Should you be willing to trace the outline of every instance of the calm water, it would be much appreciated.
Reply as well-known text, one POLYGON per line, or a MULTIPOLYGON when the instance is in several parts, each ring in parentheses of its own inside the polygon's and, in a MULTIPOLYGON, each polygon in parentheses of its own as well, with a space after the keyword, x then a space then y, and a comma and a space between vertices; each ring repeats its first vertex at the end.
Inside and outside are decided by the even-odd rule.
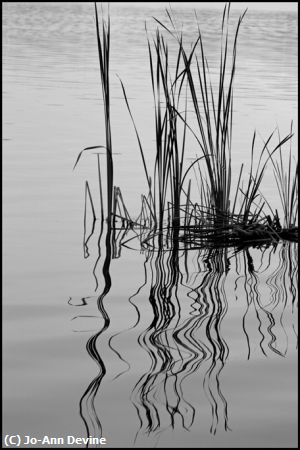
MULTIPOLYGON (((100 245, 98 224, 89 242, 90 258, 84 258, 82 243, 83 229, 84 183, 87 178, 95 192, 97 170, 95 155, 84 155, 78 170, 71 172, 78 152, 88 146, 105 144, 93 3, 50 3, 4 2, 3 66, 3 160, 4 290, 3 355, 4 433, 31 437, 104 436, 110 447, 297 447, 297 245, 285 243, 263 249, 204 251, 175 249, 171 252, 140 251, 138 241, 134 239, 126 246, 105 247, 105 229, 100 245)), ((233 157, 236 166, 248 161, 253 131, 257 129, 263 140, 278 124, 282 137, 297 118, 297 18, 293 12, 254 12, 250 8, 241 26, 236 81, 233 157)), ((119 6, 111 3, 112 36, 111 58, 113 143, 115 151, 115 183, 121 187, 128 209, 135 216, 146 186, 135 136, 122 96, 118 75, 123 79, 150 164, 153 159, 154 133, 153 107, 144 21, 150 33, 155 29, 152 16, 166 20, 161 6, 119 6)), ((199 18, 213 78, 218 62, 221 12, 199 9, 199 18)), ((177 7, 179 24, 185 31, 187 41, 193 39, 196 27, 192 10, 177 7)), ((266 172, 264 191, 275 207, 280 207, 271 172, 266 172)), ((236 23, 238 12, 232 12, 232 26, 236 23)), ((189 158, 199 151, 191 145, 189 158)))

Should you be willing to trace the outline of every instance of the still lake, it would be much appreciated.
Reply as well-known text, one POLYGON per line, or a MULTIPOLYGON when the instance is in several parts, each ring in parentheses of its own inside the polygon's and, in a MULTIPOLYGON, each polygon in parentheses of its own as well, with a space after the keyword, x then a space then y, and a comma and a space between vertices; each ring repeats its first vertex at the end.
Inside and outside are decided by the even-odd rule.
MULTIPOLYGON (((262 249, 205 251, 193 250, 177 253, 140 251, 138 244, 114 248, 110 265, 110 282, 102 271, 106 246, 98 244, 97 229, 89 243, 90 258, 83 257, 84 182, 89 180, 96 196, 97 170, 95 155, 85 154, 76 170, 72 171, 78 153, 85 147, 105 144, 104 124, 93 3, 73 2, 3 2, 3 399, 3 435, 66 437, 104 436, 109 447, 297 447, 297 244, 285 242, 262 249)), ((238 174, 240 163, 249 163, 253 131, 257 130, 262 142, 278 126, 282 137, 289 132, 292 120, 297 135, 297 17, 295 12, 252 10, 250 4, 240 30, 236 70, 232 153, 234 176, 238 174)), ((145 21, 149 35, 156 29, 153 16, 166 23, 166 15, 161 4, 111 4, 111 58, 112 134, 115 168, 115 184, 120 187, 132 218, 139 213, 140 195, 146 191, 145 177, 133 127, 123 98, 118 75, 124 84, 149 163, 153 161, 155 134, 145 21)), ((218 63, 222 10, 206 9, 195 3, 213 78, 218 63)), ((174 10, 188 42, 193 40, 197 29, 193 9, 174 3, 174 10)), ((263 187, 266 197, 280 212, 280 205, 271 169, 266 174, 263 187)), ((232 33, 242 10, 235 8, 231 15, 232 33)), ((192 159, 198 151, 194 143, 188 156, 192 159)), ((291 143, 296 154, 296 136, 291 143)), ((170 52, 176 45, 170 39, 170 52)))

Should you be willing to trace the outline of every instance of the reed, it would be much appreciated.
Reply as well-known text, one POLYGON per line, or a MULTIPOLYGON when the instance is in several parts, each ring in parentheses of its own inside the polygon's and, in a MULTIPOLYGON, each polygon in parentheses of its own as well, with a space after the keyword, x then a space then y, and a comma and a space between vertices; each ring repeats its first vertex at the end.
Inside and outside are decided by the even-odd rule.
POLYGON ((111 221, 113 194, 113 167, 112 144, 110 101, 110 86, 109 73, 110 51, 110 20, 109 11, 106 22, 103 18, 103 11, 102 14, 102 20, 100 28, 96 1, 95 3, 95 13, 97 37, 98 55, 102 89, 102 94, 104 106, 105 131, 106 137, 106 148, 107 170, 107 221, 111 221))
POLYGON ((89 240, 93 234, 95 230, 96 215, 91 193, 90 190, 88 181, 86 181, 85 184, 85 196, 84 217, 84 225, 83 244, 83 248, 84 258, 88 258, 89 257, 88 244, 89 240), (92 223, 91 230, 88 236, 87 235, 87 218, 88 200, 90 205, 92 216, 92 223))

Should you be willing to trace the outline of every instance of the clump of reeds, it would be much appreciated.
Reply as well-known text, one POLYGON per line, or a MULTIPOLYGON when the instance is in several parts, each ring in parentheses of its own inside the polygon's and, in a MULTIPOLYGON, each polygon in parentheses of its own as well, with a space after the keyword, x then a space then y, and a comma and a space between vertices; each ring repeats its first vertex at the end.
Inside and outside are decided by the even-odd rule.
POLYGON ((148 37, 150 71, 155 110, 155 163, 152 172, 147 164, 145 154, 122 81, 121 84, 126 104, 135 129, 148 187, 148 195, 142 195, 141 212, 135 221, 131 220, 119 191, 113 187, 113 167, 110 113, 109 62, 110 38, 110 20, 102 21, 102 35, 100 31, 97 8, 95 3, 97 38, 103 98, 106 136, 107 174, 107 218, 120 219, 124 227, 143 229, 143 242, 147 241, 163 234, 180 240, 186 244, 212 245, 216 246, 235 245, 245 241, 255 243, 285 239, 297 239, 298 189, 298 164, 292 175, 291 149, 286 173, 283 161, 283 147, 291 138, 292 132, 272 145, 274 132, 265 141, 258 158, 253 158, 256 141, 256 133, 254 133, 251 148, 250 171, 245 180, 244 165, 241 166, 236 186, 232 188, 232 172, 231 159, 234 86, 236 67, 238 35, 246 10, 238 19, 232 45, 229 38, 229 24, 230 6, 225 5, 221 25, 221 47, 217 88, 212 85, 200 27, 198 22, 196 39, 188 52, 183 43, 183 34, 178 32, 171 12, 167 11, 170 27, 155 19, 159 26, 152 40, 148 37), (268 164, 272 163, 284 215, 282 223, 277 210, 273 209, 261 192, 262 181, 268 164), (187 141, 187 133, 191 133, 199 145, 200 156, 184 170, 187 141), (165 30, 177 41, 178 49, 174 67, 170 62, 168 44, 164 34, 165 30), (191 179, 186 179, 192 168, 196 176, 199 193, 197 200, 192 199, 191 179), (197 129, 191 127, 187 109, 188 98, 190 97, 197 129), (117 213, 116 201, 121 202, 117 213), (254 159, 258 161, 255 168, 254 159), (176 235, 171 231, 177 229, 176 235))
POLYGON ((155 117, 156 131, 156 164, 155 168, 158 172, 159 211, 160 229, 163 223, 163 216, 165 209, 167 184, 170 184, 172 193, 176 193, 168 204, 168 210, 172 208, 174 225, 174 216, 179 219, 176 223, 183 231, 183 239, 200 236, 202 241, 227 244, 238 240, 251 241, 273 240, 284 236, 292 239, 296 237, 296 223, 298 195, 297 186, 297 166, 295 176, 291 180, 291 155, 289 161, 288 174, 284 175, 284 168, 282 160, 282 148, 291 138, 292 132, 278 142, 270 149, 273 133, 268 137, 261 150, 256 168, 254 168, 254 149, 256 138, 256 132, 253 136, 251 151, 251 164, 245 189, 242 188, 243 164, 241 167, 236 188, 232 189, 231 149, 232 141, 233 93, 236 64, 238 33, 245 13, 240 16, 235 32, 231 55, 229 59, 229 32, 228 27, 230 7, 225 6, 221 27, 222 37, 217 91, 214 89, 209 78, 209 69, 199 24, 197 38, 188 54, 184 48, 182 34, 178 33, 169 11, 170 28, 156 21, 177 40, 178 50, 175 74, 171 83, 172 78, 168 71, 168 57, 167 46, 158 30, 154 44, 156 66, 155 70, 149 39, 148 41, 153 92, 156 103, 155 117), (184 126, 184 139, 187 131, 191 130, 199 145, 203 161, 199 163, 199 157, 194 163, 198 164, 198 183, 201 187, 198 202, 192 202, 190 196, 190 183, 187 189, 185 206, 180 203, 183 186, 182 170, 185 139, 183 142, 180 163, 178 158, 177 125, 180 119, 184 126), (284 213, 284 226, 281 225, 277 210, 273 214, 273 218, 265 213, 266 205, 270 206, 261 193, 260 188, 268 162, 273 164, 284 213), (197 134, 188 124, 186 110, 183 116, 179 111, 180 98, 184 92, 183 87, 186 78, 199 131, 197 134), (164 116, 161 110, 162 103, 166 105, 164 116), (275 158, 278 151, 280 156, 280 164, 275 158), (196 62, 196 75, 191 65, 196 62), (180 211, 183 213, 183 224, 180 220, 180 211), (178 85, 179 87, 176 99, 174 94, 178 85), (242 199, 238 208, 238 198, 242 199), (292 227, 293 233, 287 233, 292 227), (169 162, 173 163, 170 170, 169 162))
POLYGON ((180 42, 180 49, 183 55, 188 82, 195 114, 199 130, 199 144, 204 157, 208 176, 206 182, 209 186, 210 198, 210 209, 214 216, 216 223, 223 223, 230 211, 231 183, 231 155, 232 133, 233 101, 233 88, 236 65, 237 41, 239 29, 245 13, 239 19, 235 33, 231 64, 229 68, 229 51, 228 24, 230 7, 225 6, 221 29, 221 50, 219 68, 219 80, 216 93, 209 78, 209 67, 205 53, 201 31, 198 23, 198 37, 196 42, 201 54, 195 53, 195 58, 197 71, 195 76, 192 70, 191 56, 187 55, 180 42))
MULTIPOLYGON (((180 226, 181 199, 183 188, 183 184, 187 174, 191 167, 184 171, 184 160, 186 144, 187 122, 179 117, 178 109, 181 101, 185 75, 181 70, 182 51, 178 51, 175 73, 171 75, 168 46, 161 32, 157 29, 152 46, 148 37, 148 46, 152 87, 155 111, 155 162, 152 178, 149 174, 144 151, 141 142, 130 108, 124 86, 121 82, 125 100, 135 129, 144 166, 149 192, 147 197, 143 196, 141 216, 149 218, 158 232, 162 232, 166 219, 171 226, 180 226)), ((185 110, 187 99, 185 96, 185 110)))

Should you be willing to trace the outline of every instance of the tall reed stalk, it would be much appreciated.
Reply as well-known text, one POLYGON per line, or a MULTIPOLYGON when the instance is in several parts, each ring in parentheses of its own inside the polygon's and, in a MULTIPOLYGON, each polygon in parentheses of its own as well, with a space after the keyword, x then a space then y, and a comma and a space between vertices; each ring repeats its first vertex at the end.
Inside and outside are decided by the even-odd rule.
POLYGON ((104 109, 106 142, 107 175, 107 219, 110 224, 111 222, 113 195, 113 165, 112 146, 111 123, 110 100, 110 87, 109 72, 110 50, 110 18, 109 14, 106 22, 102 16, 101 31, 100 28, 96 1, 95 3, 95 13, 97 37, 98 52, 102 90, 104 109))

